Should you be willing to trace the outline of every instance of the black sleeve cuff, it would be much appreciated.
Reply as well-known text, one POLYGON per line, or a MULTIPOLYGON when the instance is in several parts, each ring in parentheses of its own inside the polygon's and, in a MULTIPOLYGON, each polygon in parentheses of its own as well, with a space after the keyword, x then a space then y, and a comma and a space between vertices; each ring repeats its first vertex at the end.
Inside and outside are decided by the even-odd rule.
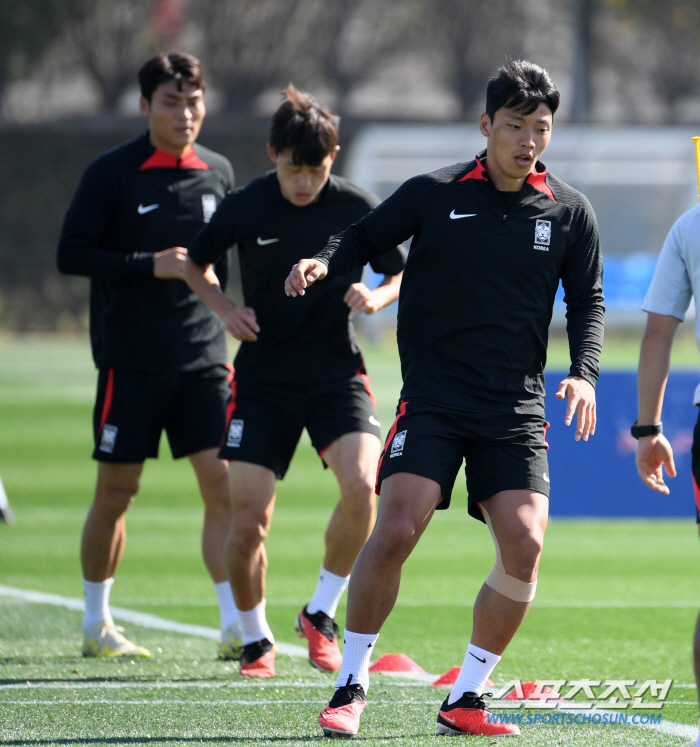
POLYGON ((132 274, 144 277, 153 277, 154 273, 154 260, 155 254, 148 252, 135 252, 126 256, 126 261, 132 274))
POLYGON ((587 370, 575 370, 572 368, 569 372, 569 377, 576 377, 581 378, 585 380, 589 383, 595 388, 597 382, 598 376, 595 374, 587 370))

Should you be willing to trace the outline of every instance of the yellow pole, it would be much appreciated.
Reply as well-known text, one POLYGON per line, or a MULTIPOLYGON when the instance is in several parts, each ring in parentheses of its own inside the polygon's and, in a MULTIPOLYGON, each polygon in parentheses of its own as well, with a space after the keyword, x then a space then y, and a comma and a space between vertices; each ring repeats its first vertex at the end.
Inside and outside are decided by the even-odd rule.
POLYGON ((692 137, 695 147, 696 169, 697 173, 698 185, 698 196, 700 201, 700 137, 692 137))

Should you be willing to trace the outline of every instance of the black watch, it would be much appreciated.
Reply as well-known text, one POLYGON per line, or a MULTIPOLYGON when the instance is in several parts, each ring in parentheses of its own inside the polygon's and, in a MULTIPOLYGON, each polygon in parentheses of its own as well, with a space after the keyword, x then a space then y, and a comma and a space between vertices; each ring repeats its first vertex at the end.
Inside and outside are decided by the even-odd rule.
POLYGON ((663 432, 662 423, 650 425, 638 425, 638 421, 635 421, 632 425, 630 430, 631 434, 635 439, 662 434, 663 432))

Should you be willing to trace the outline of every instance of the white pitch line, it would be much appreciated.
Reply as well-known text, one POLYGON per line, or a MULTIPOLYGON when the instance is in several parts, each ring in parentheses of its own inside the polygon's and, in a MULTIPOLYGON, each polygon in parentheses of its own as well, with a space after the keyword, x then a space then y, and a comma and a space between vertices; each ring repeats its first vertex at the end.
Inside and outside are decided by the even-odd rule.
MULTIPOLYGON (((0 704, 6 705, 39 706, 64 705, 93 705, 97 704, 112 705, 135 705, 142 706, 147 705, 160 706, 164 705, 181 707, 185 705, 189 706, 212 705, 226 706, 237 705, 290 705, 307 704, 324 705, 328 703, 327 699, 302 700, 244 700, 240 699, 232 700, 185 700, 161 699, 105 700, 65 700, 49 700, 21 701, 0 700, 0 704)), ((417 700, 411 704, 417 704, 417 700)))
MULTIPOLYGON (((58 690, 63 691, 96 690, 172 690, 205 689, 219 690, 223 693, 239 688, 256 689, 284 689, 288 688, 292 691, 310 689, 327 689, 332 686, 328 683, 301 683, 294 681, 274 681, 265 685, 258 683, 228 683, 201 681, 187 682, 100 682, 94 683, 77 681, 73 682, 9 683, 0 685, 0 691, 10 692, 29 690, 58 690)), ((490 700, 489 705, 493 710, 514 709, 515 704, 530 706, 532 701, 512 700, 505 703, 490 700)), ((595 708, 589 710, 579 709, 574 710, 557 708, 550 711, 581 714, 612 713, 614 712, 595 708)), ((697 707, 695 701, 664 701, 664 706, 671 705, 697 707)), ((397 683, 395 687, 420 687, 422 683, 397 683)), ((636 712, 647 712, 642 710, 629 711, 622 709, 619 712, 631 715, 636 712)), ((432 703, 436 701, 410 701, 402 700, 402 702, 423 703, 432 703)), ((0 701, 1 702, 26 703, 29 701, 0 701)), ((388 683, 382 683, 384 687, 393 687, 388 683)), ((372 702, 385 702, 373 698, 372 702)), ((230 699, 225 702, 238 702, 230 699)), ((64 702, 78 702, 73 700, 64 702)), ((135 702, 133 699, 126 702, 135 702)))
MULTIPOLYGON (((53 690, 67 691, 90 690, 172 690, 207 689, 223 691, 239 689, 288 689, 292 690, 319 689, 329 689, 332 685, 328 682, 308 682, 276 680, 269 682, 227 682, 203 680, 183 681, 110 681, 92 682, 88 681, 52 682, 16 682, 0 684, 0 692, 53 690)), ((383 682, 381 687, 425 687, 425 681, 399 681, 395 683, 383 682)), ((696 707, 695 701, 677 701, 664 701, 664 705, 672 705, 696 707)), ((524 700, 513 700, 506 703, 509 709, 513 708, 513 704, 531 704, 524 700)), ((498 701, 493 701, 489 704, 492 709, 499 710, 506 705, 498 701)), ((594 708, 589 711, 580 710, 570 711, 577 713, 599 713, 604 712, 594 708)), ((632 713, 630 710, 621 712, 632 713)))
POLYGON ((197 681, 134 681, 124 682, 114 681, 92 682, 80 681, 58 682, 25 682, 0 684, 0 691, 29 690, 93 690, 146 689, 165 690, 172 689, 176 690, 185 689, 218 689, 225 690, 239 688, 255 689, 284 688, 299 689, 330 688, 332 683, 303 683, 296 681, 280 681, 276 681, 263 685, 260 681, 250 682, 230 682, 195 680, 197 681))
MULTIPOLYGON (((219 641, 221 633, 218 629, 197 625, 182 623, 147 613, 116 607, 109 608, 114 618, 150 629, 161 630, 215 640, 219 641)), ((84 612, 84 600, 77 598, 66 597, 59 595, 14 588, 0 585, 0 596, 14 597, 29 602, 57 606, 77 611, 84 612)), ((308 658, 308 652, 305 648, 292 644, 276 642, 276 648, 280 654, 287 655, 298 658, 308 658)))
MULTIPOLYGON (((304 704, 325 705, 329 701, 325 698, 300 700, 288 699, 268 699, 190 700, 158 699, 142 699, 120 700, 103 699, 85 700, 45 700, 23 701, 0 700, 0 705, 39 705, 43 706, 60 705, 92 705, 96 704, 113 705, 164 705, 180 707, 184 705, 192 706, 203 705, 218 705, 222 706, 243 705, 293 705, 304 704)), ((415 705, 436 706, 435 701, 421 700, 402 700, 398 702, 394 700, 373 700, 369 704, 400 706, 415 705)))
MULTIPOLYGON (((16 682, 0 684, 0 691, 31 690, 106 690, 133 689, 141 690, 148 689, 219 689, 223 690, 239 688, 262 689, 276 688, 305 689, 328 689, 332 687, 332 682, 319 682, 281 681, 275 679, 271 682, 264 683, 259 681, 250 682, 192 681, 141 681, 119 682, 112 681, 100 682, 87 682, 78 680, 66 682, 16 682)), ((393 686, 405 688, 412 687, 426 687, 424 682, 399 681, 395 684, 383 682, 382 686, 388 687, 393 686)))
MULTIPOLYGON (((681 609, 700 609, 700 601, 686 600, 653 600, 624 602, 617 600, 539 600, 533 605, 540 608, 567 609, 662 609, 666 608, 681 609)), ((217 607, 216 601, 183 599, 149 599, 135 598, 128 601, 136 606, 172 607, 217 607)), ((441 600, 420 600, 399 598, 395 606, 400 607, 459 607, 469 608, 473 607, 473 602, 469 601, 441 600)), ((267 601, 268 607, 294 606, 298 601, 285 599, 276 599, 267 601)))
MULTIPOLYGON (((115 607, 111 610, 115 618, 144 627, 218 640, 220 634, 217 629, 201 626, 181 623, 145 613, 115 607)), ((28 602, 58 606, 77 611, 84 611, 84 603, 82 599, 61 596, 0 585, 0 596, 17 598, 28 602)), ((695 738, 697 734, 697 727, 670 722, 663 722, 659 724, 629 724, 640 728, 649 729, 677 736, 695 738)), ((275 643, 280 653, 300 658, 307 658, 307 649, 291 644, 275 643)), ((605 711, 597 711, 603 715, 605 711)))
MULTIPOLYGON (((678 600, 661 601, 655 600, 626 602, 613 600, 609 601, 603 600, 550 600, 539 600, 533 603, 533 608, 568 609, 665 609, 669 608, 678 609, 700 609, 700 601, 678 600)), ((431 600, 427 601, 415 600, 403 600, 399 599, 395 606, 400 607, 459 607, 470 608, 474 606, 473 602, 448 600, 431 600)))

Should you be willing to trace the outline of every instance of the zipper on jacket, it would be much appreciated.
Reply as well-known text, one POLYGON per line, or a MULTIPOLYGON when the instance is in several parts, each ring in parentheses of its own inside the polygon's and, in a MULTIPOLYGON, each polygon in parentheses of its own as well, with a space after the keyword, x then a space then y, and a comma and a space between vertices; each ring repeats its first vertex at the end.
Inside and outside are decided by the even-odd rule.
POLYGON ((506 225, 508 214, 518 207, 520 200, 520 193, 518 196, 512 206, 508 208, 498 190, 493 187, 496 199, 497 199, 503 211, 502 216, 497 233, 502 234, 506 232, 506 225))

